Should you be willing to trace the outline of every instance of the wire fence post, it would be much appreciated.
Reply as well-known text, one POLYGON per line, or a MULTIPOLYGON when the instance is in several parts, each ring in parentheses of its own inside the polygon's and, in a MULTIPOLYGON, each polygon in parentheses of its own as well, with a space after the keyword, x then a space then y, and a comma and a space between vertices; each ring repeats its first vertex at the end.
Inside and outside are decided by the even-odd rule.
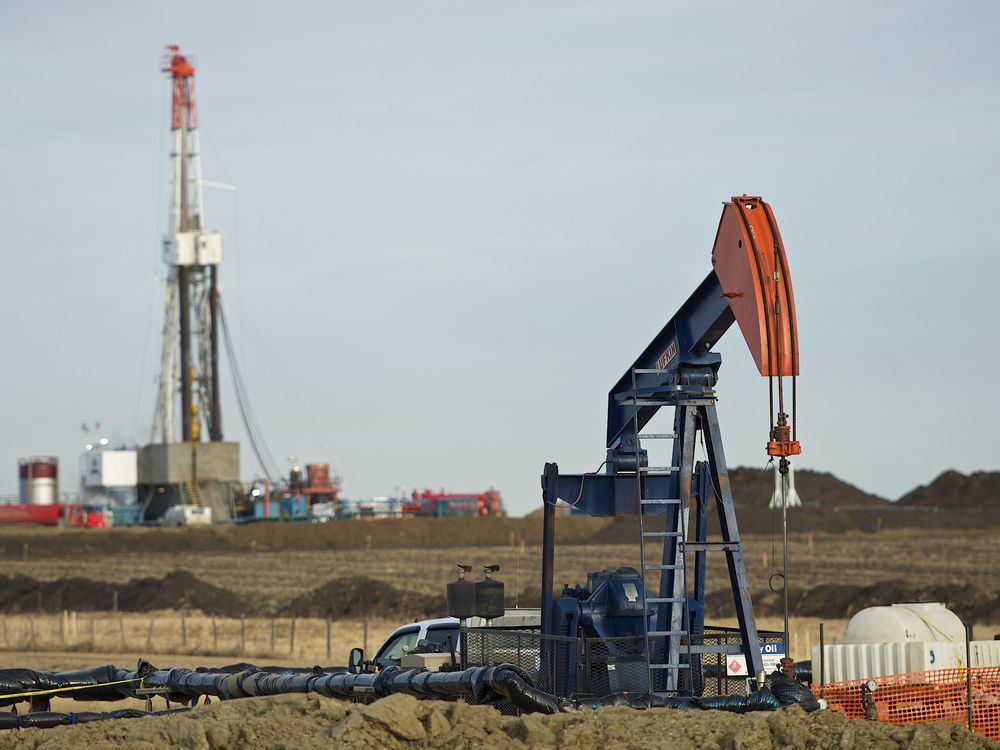
POLYGON ((213 613, 212 618, 213 647, 214 652, 218 652, 218 637, 217 620, 215 615, 213 613))
POLYGON ((240 652, 241 654, 245 653, 245 638, 246 634, 245 629, 245 615, 241 613, 240 618, 240 652))
POLYGON ((289 654, 294 655, 295 646, 296 630, 296 618, 293 617, 291 622, 289 654))
POLYGON ((369 646, 368 642, 369 624, 368 615, 366 611, 364 618, 363 627, 363 648, 366 655, 369 653, 369 646))
POLYGON ((118 614, 119 627, 121 642, 122 649, 126 651, 126 637, 124 621, 123 615, 120 611, 118 614))
POLYGON ((332 621, 330 617, 327 617, 326 622, 326 655, 328 663, 332 658, 332 621))
POLYGON ((186 649, 188 644, 187 637, 186 618, 185 611, 182 609, 180 613, 181 621, 181 631, 182 647, 186 649))
POLYGON ((824 627, 824 623, 820 621, 819 628, 819 683, 821 690, 825 682, 825 648, 824 627))
POLYGON ((973 636, 973 629, 971 624, 966 624, 966 677, 967 699, 967 712, 968 726, 970 733, 973 729, 972 688, 971 657, 971 643, 973 636))
POLYGON ((274 617, 271 618, 270 639, 270 652, 273 656, 276 646, 276 621, 274 617))

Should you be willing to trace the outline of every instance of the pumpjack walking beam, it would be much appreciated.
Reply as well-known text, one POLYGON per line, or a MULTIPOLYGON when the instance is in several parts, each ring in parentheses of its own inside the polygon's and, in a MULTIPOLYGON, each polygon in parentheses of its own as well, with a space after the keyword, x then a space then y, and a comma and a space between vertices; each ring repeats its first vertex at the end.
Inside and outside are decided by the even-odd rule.
MULTIPOLYGON (((547 463, 542 477, 544 512, 542 587, 543 633, 553 634, 552 614, 555 506, 560 499, 593 516, 639 515, 643 577, 649 569, 660 571, 659 595, 647 601, 656 605, 655 629, 646 633, 651 688, 682 690, 681 672, 711 648, 694 642, 703 624, 706 552, 725 552, 743 652, 752 675, 762 672, 762 662, 716 409, 715 388, 722 357, 710 349, 737 321, 761 374, 769 378, 770 428, 767 454, 785 459, 799 453, 795 416, 795 378, 798 373, 798 348, 794 302, 783 246, 771 208, 761 198, 743 195, 725 203, 712 252, 713 269, 609 392, 605 472, 577 475, 560 474, 556 463, 547 463), (671 467, 649 466, 643 439, 674 439, 671 467), (673 434, 642 434, 642 430, 662 406, 675 407, 673 434), (707 538, 707 510, 714 499, 723 539, 711 542, 707 538), (663 540, 662 564, 646 565, 645 546, 648 537, 663 540), (708 458, 695 469, 694 453, 698 433, 702 433, 708 458), (688 597, 686 554, 694 552, 694 596, 688 597), (785 410, 782 378, 792 377, 791 422, 785 410), (696 501, 695 538, 687 539, 688 513, 696 501), (645 518, 663 517, 662 531, 646 531, 645 518), (777 412, 773 401, 777 382, 777 412)), ((692 690, 696 677, 691 670, 686 689, 692 690)))

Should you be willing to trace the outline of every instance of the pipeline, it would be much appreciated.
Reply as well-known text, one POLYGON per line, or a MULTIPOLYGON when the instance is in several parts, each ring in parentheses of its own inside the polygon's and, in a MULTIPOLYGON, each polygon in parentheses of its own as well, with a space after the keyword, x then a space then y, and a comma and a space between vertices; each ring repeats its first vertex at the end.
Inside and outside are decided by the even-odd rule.
POLYGON ((663 707, 685 710, 697 709, 704 710, 720 710, 740 714, 758 711, 770 711, 797 704, 808 712, 827 707, 825 701, 816 698, 810 690, 795 679, 789 678, 779 673, 772 673, 769 685, 743 695, 697 696, 669 696, 652 693, 633 696, 626 693, 617 693, 597 699, 576 702, 576 706, 594 708, 616 705, 625 705, 639 709, 663 707))
POLYGON ((143 680, 144 687, 169 689, 169 699, 184 703, 203 695, 212 695, 224 700, 247 697, 276 695, 290 693, 314 693, 327 697, 346 699, 376 699, 397 693, 404 693, 420 698, 446 698, 471 697, 475 703, 487 703, 505 697, 523 712, 557 713, 569 703, 534 688, 526 671, 514 665, 502 664, 488 667, 476 667, 454 672, 432 672, 422 669, 408 669, 392 666, 371 674, 353 674, 342 670, 332 673, 317 668, 309 671, 267 671, 254 668, 226 673, 180 669, 162 670, 149 673, 143 680))
POLYGON ((95 712, 91 711, 64 713, 47 711, 34 712, 23 715, 12 713, 0 713, 0 729, 43 728, 49 728, 61 725, 70 725, 88 723, 95 721, 112 719, 135 718, 150 716, 162 716, 186 712, 190 710, 189 708, 175 708, 162 711, 150 712, 134 709, 123 709, 107 712, 95 712))
POLYGON ((68 714, 49 712, 48 700, 53 696, 95 701, 110 701, 147 696, 151 690, 172 702, 193 707, 202 696, 223 700, 294 693, 312 693, 333 698, 372 701, 399 692, 423 699, 470 699, 475 703, 492 703, 505 698, 523 713, 552 714, 576 708, 627 705, 634 708, 716 709, 739 713, 776 709, 796 703, 808 711, 824 707, 809 690, 795 680, 775 672, 768 686, 744 696, 682 697, 618 693, 590 700, 572 701, 538 690, 525 670, 513 664, 476 667, 450 672, 436 672, 392 666, 375 673, 351 673, 343 668, 311 668, 257 667, 246 663, 217 668, 181 668, 157 669, 142 659, 133 671, 111 665, 59 673, 20 669, 0 670, 0 706, 31 699, 32 713, 20 717, 15 713, 0 716, 0 729, 21 726, 43 726, 149 715, 144 711, 84 712, 68 714))
POLYGON ((203 695, 223 700, 294 693, 314 693, 332 698, 372 700, 396 693, 405 693, 420 698, 447 698, 470 697, 478 704, 505 698, 523 712, 556 713, 570 704, 535 688, 529 675, 521 668, 508 664, 474 668, 453 672, 431 672, 421 669, 405 669, 393 666, 376 673, 351 674, 345 669, 262 667, 245 664, 237 664, 219 668, 182 668, 158 669, 141 659, 134 671, 111 665, 59 673, 20 669, 0 670, 0 706, 31 699, 33 712, 46 712, 51 696, 94 701, 111 701, 139 697, 138 689, 158 691, 169 702, 192 705, 203 695))
POLYGON ((56 696, 88 701, 115 701, 129 696, 122 691, 125 685, 138 685, 144 674, 152 669, 147 663, 140 661, 138 670, 125 670, 110 664, 91 668, 57 673, 24 669, 0 669, 0 706, 8 706, 30 699, 32 711, 47 711, 49 698, 56 696))

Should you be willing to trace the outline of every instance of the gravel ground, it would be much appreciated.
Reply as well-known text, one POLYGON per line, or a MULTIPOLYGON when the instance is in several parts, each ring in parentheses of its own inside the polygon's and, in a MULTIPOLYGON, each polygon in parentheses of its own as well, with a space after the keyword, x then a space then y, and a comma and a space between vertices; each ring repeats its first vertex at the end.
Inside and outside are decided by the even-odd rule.
POLYGON ((687 713, 666 709, 637 710, 621 707, 544 716, 504 717, 490 707, 435 701, 421 701, 399 694, 366 706, 301 695, 269 698, 244 699, 200 707, 186 714, 123 720, 6 733, 0 736, 0 748, 49 748, 86 747, 90 750, 176 748, 186 750, 225 750, 246 747, 295 749, 321 747, 402 749, 407 748, 534 748, 565 747, 613 750, 628 748, 767 750, 837 748, 930 750, 940 748, 998 748, 996 744, 961 727, 939 723, 901 727, 853 719, 825 711, 807 714, 797 707, 742 716, 713 711, 687 713))

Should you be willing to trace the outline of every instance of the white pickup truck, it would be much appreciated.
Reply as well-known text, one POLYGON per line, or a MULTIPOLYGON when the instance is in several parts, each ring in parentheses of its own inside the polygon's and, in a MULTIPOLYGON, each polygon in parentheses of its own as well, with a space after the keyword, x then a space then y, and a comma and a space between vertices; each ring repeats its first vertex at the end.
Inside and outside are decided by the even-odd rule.
POLYGON ((169 507, 160 519, 160 525, 166 527, 174 526, 178 527, 212 525, 212 511, 210 507, 190 505, 174 505, 169 507))
MULTIPOLYGON (((370 663, 376 670, 399 664, 404 656, 415 649, 420 640, 439 645, 446 651, 453 647, 457 658, 461 660, 459 632, 461 620, 452 617, 417 621, 403 625, 394 630, 377 650, 370 663)), ((504 616, 487 621, 479 616, 466 619, 466 626, 472 628, 491 628, 513 630, 538 630, 541 626, 541 610, 537 608, 508 609, 504 616)), ((364 655, 362 649, 352 649, 350 662, 352 670, 359 669, 364 661, 364 655)))

